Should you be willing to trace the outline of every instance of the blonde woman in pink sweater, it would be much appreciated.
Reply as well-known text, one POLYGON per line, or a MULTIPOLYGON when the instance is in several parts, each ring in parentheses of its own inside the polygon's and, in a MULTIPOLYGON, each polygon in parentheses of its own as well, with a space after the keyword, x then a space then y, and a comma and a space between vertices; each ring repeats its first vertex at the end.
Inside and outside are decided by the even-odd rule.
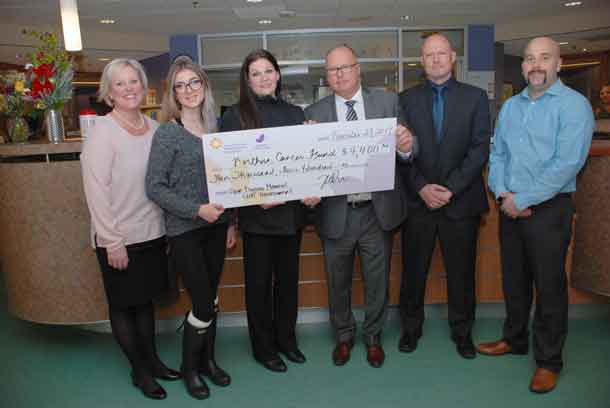
POLYGON ((96 250, 109 307, 109 314, 113 335, 130 362, 132 381, 147 397, 154 399, 166 399, 166 392, 154 379, 175 380, 180 379, 180 374, 166 366, 158 357, 155 345, 155 326, 153 302, 168 286, 165 230, 162 210, 146 197, 144 182, 152 138, 159 124, 141 114, 139 106, 146 92, 147 78, 142 66, 133 59, 115 59, 106 66, 103 72, 100 85, 99 98, 114 108, 111 113, 98 119, 84 146, 81 159, 85 192, 95 235, 96 250))

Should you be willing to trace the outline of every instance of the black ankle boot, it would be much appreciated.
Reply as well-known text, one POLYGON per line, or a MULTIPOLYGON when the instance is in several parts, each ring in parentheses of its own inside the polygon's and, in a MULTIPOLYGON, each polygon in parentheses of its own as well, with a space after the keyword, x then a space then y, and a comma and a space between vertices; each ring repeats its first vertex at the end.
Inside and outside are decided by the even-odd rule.
POLYGON ((198 367, 204 346, 207 342, 208 335, 205 329, 199 329, 193 326, 186 320, 184 324, 183 345, 182 376, 188 392, 191 396, 197 399, 204 399, 209 397, 210 393, 208 386, 203 379, 199 376, 198 367))
POLYGON ((215 351, 216 329, 217 319, 216 321, 216 315, 208 331, 207 341, 205 345, 200 365, 200 370, 201 374, 207 377, 216 385, 224 387, 228 386, 231 382, 231 378, 228 373, 218 366, 215 360, 215 351))

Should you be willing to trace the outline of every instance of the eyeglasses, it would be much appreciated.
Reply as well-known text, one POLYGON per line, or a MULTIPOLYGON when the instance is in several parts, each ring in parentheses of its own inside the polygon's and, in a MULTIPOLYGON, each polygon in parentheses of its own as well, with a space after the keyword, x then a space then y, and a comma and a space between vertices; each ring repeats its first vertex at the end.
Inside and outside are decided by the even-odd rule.
POLYGON ((348 74, 352 72, 354 68, 359 64, 357 63, 353 63, 355 64, 347 65, 342 65, 337 67, 327 68, 326 71, 329 75, 338 75, 339 71, 342 74, 348 74))
POLYGON ((178 93, 182 93, 186 92, 187 87, 191 89, 191 91, 196 91, 200 89, 202 87, 203 83, 201 79, 196 78, 191 80, 187 83, 182 82, 178 82, 174 84, 174 90, 178 93))

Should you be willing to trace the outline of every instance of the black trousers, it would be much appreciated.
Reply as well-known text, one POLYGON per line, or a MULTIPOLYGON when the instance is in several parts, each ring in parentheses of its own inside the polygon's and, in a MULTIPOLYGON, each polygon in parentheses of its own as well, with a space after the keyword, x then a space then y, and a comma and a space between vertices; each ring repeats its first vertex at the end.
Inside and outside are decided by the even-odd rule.
POLYGON ((298 304, 299 254, 302 234, 300 230, 296 235, 268 235, 243 232, 243 245, 248 326, 254 357, 263 361, 276 357, 278 350, 290 351, 297 348, 296 333, 295 334, 298 304))
POLYGON ((513 348, 524 352, 528 350, 529 333, 528 329, 531 306, 535 286, 536 292, 536 305, 533 323, 533 343, 534 355, 537 366, 558 372, 563 366, 562 351, 567 333, 568 297, 565 263, 571 235, 573 209, 571 197, 567 194, 561 194, 541 204, 532 207, 533 215, 527 218, 512 219, 502 214, 500 220, 500 236, 502 267, 502 277, 507 316, 504 326, 503 337, 513 348))
POLYGON ((458 341, 470 335, 475 318, 475 271, 477 242, 480 220, 478 216, 456 220, 450 219, 440 212, 433 212, 420 217, 409 217, 403 225, 401 237, 402 241, 403 269, 400 294, 400 312, 403 331, 417 337, 421 337, 424 318, 424 302, 428 272, 437 236, 439 239, 447 276, 448 308, 448 318, 453 340, 458 341))
POLYGON ((224 263, 226 251, 227 223, 195 229, 174 237, 169 238, 171 262, 181 276, 183 283, 189 294, 193 307, 192 311, 195 317, 202 321, 211 321, 215 315, 214 300, 217 295, 217 291, 224 263))

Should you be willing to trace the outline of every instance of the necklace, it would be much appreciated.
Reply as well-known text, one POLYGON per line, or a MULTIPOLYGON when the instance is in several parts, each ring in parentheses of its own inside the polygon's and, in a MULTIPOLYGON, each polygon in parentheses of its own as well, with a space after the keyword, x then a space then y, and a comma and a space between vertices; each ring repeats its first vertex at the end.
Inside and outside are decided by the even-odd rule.
POLYGON ((140 130, 144 127, 145 123, 144 119, 141 114, 142 113, 138 112, 138 116, 140 123, 139 125, 135 125, 133 124, 121 114, 116 110, 113 110, 113 113, 125 124, 136 130, 140 130))
POLYGON ((137 126, 132 123, 116 110, 112 110, 112 115, 127 132, 134 135, 140 135, 146 133, 148 130, 147 124, 141 112, 138 112, 138 115, 140 123, 137 126))

